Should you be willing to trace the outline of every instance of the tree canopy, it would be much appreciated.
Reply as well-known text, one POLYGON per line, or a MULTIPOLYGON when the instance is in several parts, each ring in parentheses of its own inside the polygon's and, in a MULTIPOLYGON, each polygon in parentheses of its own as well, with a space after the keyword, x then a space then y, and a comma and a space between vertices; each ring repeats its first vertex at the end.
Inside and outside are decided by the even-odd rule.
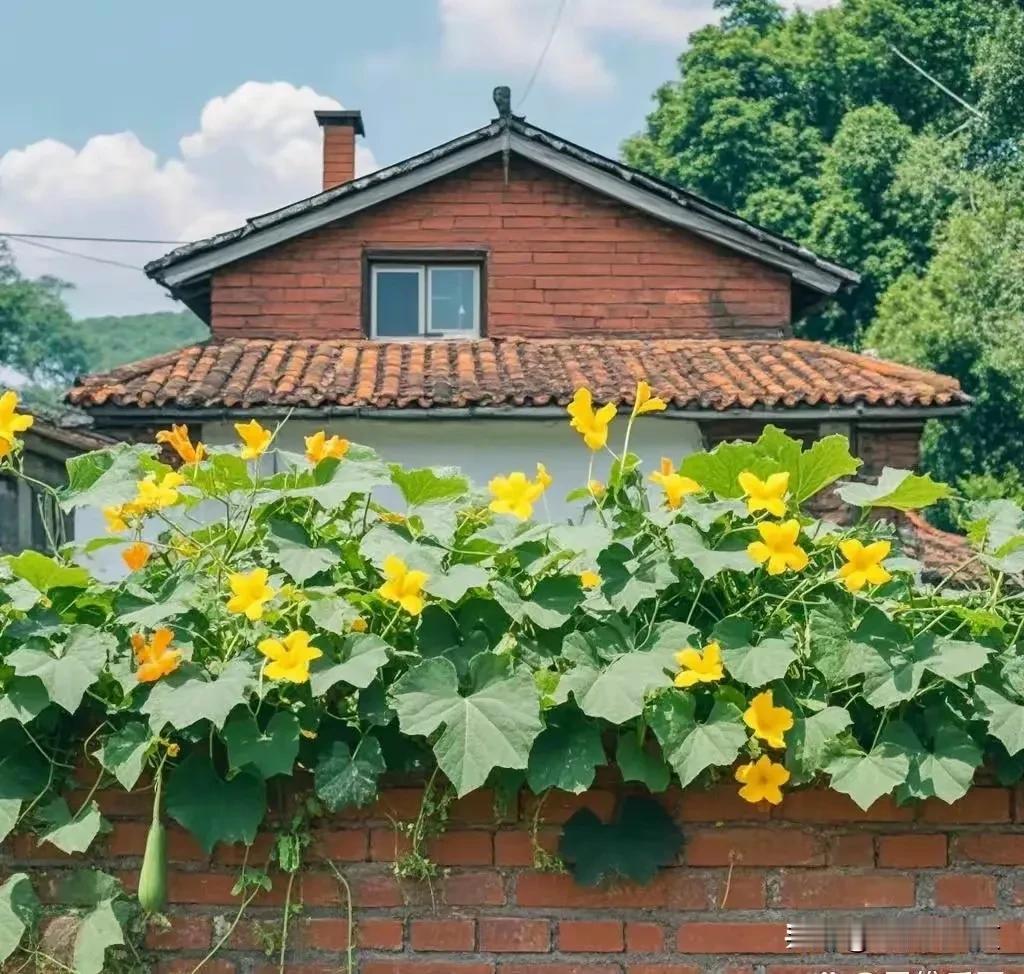
POLYGON ((1020 485, 1019 435, 1024 431, 1024 160, 1020 154, 1024 120, 1024 11, 999 0, 846 0, 817 12, 787 14, 777 0, 717 0, 722 22, 696 31, 679 59, 680 76, 659 88, 644 131, 623 144, 625 161, 690 188, 861 272, 861 286, 796 325, 803 337, 875 349, 885 356, 952 374, 976 400, 969 416, 928 431, 924 464, 946 478, 958 479, 970 469, 1020 485))

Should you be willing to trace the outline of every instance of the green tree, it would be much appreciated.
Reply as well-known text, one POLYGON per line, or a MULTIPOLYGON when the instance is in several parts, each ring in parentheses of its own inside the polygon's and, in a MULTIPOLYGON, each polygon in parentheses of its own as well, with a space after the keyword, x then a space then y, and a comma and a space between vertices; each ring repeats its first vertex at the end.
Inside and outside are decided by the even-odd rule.
POLYGON ((1019 481, 1024 424, 1024 171, 1019 169, 1003 179, 979 182, 956 204, 936 237, 936 254, 923 273, 906 272, 880 300, 877 319, 865 337, 883 356, 923 366, 956 377, 975 400, 970 412, 954 421, 933 424, 925 440, 925 466, 940 476, 956 481, 967 471, 1019 481))
POLYGON ((46 385, 69 382, 86 367, 85 349, 63 299, 69 284, 48 276, 33 280, 27 279, 19 272, 6 243, 0 239, 0 363, 26 374, 34 382, 46 385))

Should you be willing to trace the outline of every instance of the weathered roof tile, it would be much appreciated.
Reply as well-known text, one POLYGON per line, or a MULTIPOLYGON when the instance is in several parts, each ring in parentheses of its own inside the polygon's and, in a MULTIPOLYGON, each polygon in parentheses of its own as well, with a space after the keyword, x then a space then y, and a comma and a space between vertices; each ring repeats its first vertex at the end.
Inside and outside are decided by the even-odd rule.
POLYGON ((81 379, 68 396, 73 404, 88 408, 244 409, 266 407, 354 407, 370 409, 493 407, 534 407, 568 403, 577 387, 589 385, 597 401, 630 405, 637 378, 646 377, 658 394, 679 410, 781 409, 796 407, 837 407, 940 408, 968 403, 955 379, 816 343, 793 339, 603 339, 599 340, 507 338, 427 343, 410 341, 229 339, 187 348, 81 379))

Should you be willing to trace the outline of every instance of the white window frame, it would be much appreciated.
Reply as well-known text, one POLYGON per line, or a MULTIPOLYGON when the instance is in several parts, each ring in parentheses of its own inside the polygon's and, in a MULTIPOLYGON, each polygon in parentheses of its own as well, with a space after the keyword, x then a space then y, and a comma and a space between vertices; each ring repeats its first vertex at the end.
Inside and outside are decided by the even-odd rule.
POLYGON ((370 335, 372 339, 389 341, 472 338, 479 338, 481 333, 481 268, 479 263, 465 262, 408 262, 378 261, 370 264, 370 335), (416 273, 418 277, 419 306, 416 335, 379 335, 377 325, 377 279, 381 272, 397 272, 416 273), (433 329, 431 324, 432 308, 430 285, 433 270, 468 270, 473 273, 472 314, 473 327, 469 329, 433 329))

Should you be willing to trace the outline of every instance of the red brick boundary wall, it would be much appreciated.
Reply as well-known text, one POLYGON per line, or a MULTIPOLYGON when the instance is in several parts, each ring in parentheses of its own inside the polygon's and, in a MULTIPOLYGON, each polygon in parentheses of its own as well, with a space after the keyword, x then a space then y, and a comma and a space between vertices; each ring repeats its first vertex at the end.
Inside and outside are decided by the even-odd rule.
MULTIPOLYGON (((1024 791, 979 786, 953 807, 932 801, 907 809, 883 800, 865 814, 840 795, 822 791, 794 792, 777 810, 745 805, 731 787, 710 791, 671 792, 661 798, 685 834, 679 863, 661 871, 652 885, 582 889, 569 877, 534 870, 530 834, 534 799, 525 796, 514 812, 496 818, 491 794, 477 793, 453 805, 448 831, 430 844, 430 854, 444 871, 431 885, 395 879, 391 864, 403 847, 389 819, 411 820, 418 812, 420 793, 411 787, 387 790, 374 808, 319 824, 294 894, 303 906, 289 932, 288 974, 337 974, 346 970, 347 921, 341 887, 324 860, 330 858, 350 883, 354 901, 356 970, 365 974, 793 974, 827 971, 1024 971, 1024 791), (821 921, 863 918, 870 954, 786 950, 786 921, 821 921), (951 928, 965 919, 1000 924, 1001 951, 973 952, 967 934, 951 928), (920 923, 909 950, 886 945, 870 932, 872 922, 898 919, 920 923)), ((183 832, 170 828, 170 928, 147 936, 157 974, 188 974, 234 916, 239 901, 230 894, 244 850, 221 846, 208 858, 183 832)), ((209 974, 271 974, 279 969, 263 945, 279 936, 286 881, 275 873, 273 891, 257 898, 225 948, 202 970, 209 974)), ((113 828, 93 864, 118 874, 129 889, 134 885, 147 832, 148 795, 102 794, 100 803, 113 828)), ((3 846, 0 873, 28 870, 44 899, 70 862, 21 835, 3 846)), ((607 819, 617 798, 613 791, 593 791, 584 796, 552 795, 544 805, 540 840, 550 850, 558 844, 559 824, 584 804, 607 819)), ((271 837, 262 836, 249 861, 263 864, 271 837)))

